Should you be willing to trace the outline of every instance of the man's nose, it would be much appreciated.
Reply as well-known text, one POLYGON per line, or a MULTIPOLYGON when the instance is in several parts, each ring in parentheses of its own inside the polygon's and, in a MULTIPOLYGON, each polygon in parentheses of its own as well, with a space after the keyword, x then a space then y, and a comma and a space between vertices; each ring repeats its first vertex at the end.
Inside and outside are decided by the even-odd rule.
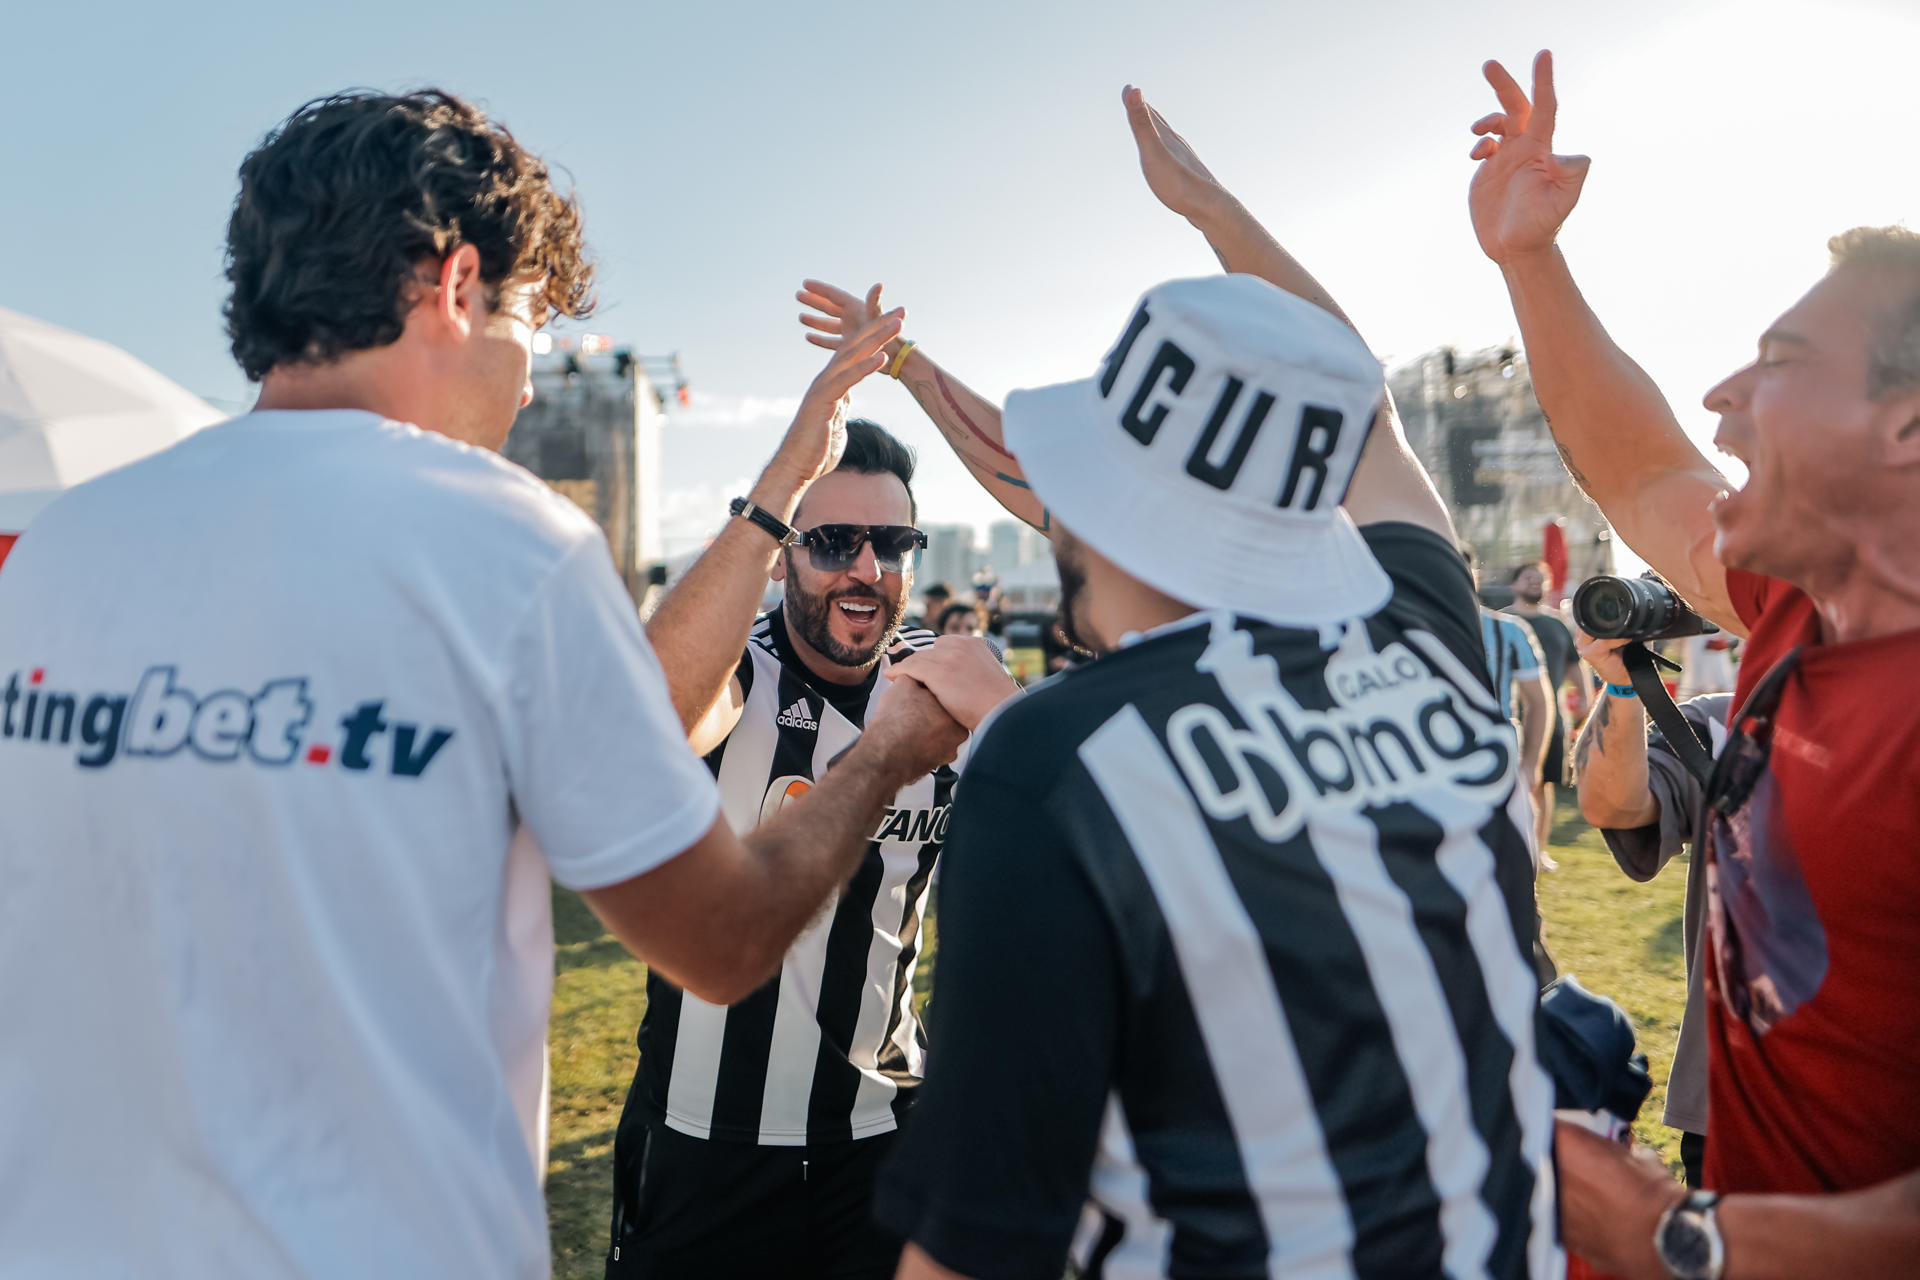
POLYGON ((856 580, 877 585, 882 575, 870 540, 863 540, 848 571, 849 575, 856 580))
POLYGON ((1744 407, 1750 394, 1750 380, 1757 368, 1757 364, 1750 364, 1730 375, 1708 391, 1703 399, 1703 405, 1710 412, 1723 415, 1744 407))

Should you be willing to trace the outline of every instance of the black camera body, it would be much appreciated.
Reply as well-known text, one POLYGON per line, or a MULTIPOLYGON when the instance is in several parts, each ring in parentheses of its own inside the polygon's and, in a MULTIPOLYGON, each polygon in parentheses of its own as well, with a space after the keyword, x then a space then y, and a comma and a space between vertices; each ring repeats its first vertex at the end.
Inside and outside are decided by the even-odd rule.
POLYGON ((1690 609, 1671 587, 1652 573, 1636 578, 1600 574, 1581 584, 1572 598, 1572 615, 1580 629, 1595 638, 1622 638, 1644 642, 1719 632, 1719 628, 1690 609))

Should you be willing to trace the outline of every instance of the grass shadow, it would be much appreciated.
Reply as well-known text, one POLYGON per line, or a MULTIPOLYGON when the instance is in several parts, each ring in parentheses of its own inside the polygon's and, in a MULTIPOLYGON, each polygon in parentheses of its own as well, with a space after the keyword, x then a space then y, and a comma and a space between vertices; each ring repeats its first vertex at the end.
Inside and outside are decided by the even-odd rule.
POLYGON ((562 974, 578 969, 592 967, 606 967, 632 961, 632 954, 620 943, 607 935, 593 940, 558 945, 556 952, 556 974, 562 974))
POLYGON ((578 894, 554 883, 551 894, 551 904, 556 946, 564 948, 574 944, 595 942, 608 936, 605 927, 578 894))
POLYGON ((1676 913, 1657 929, 1647 936, 1645 945, 1649 959, 1658 962, 1668 962, 1678 959, 1684 960, 1684 913, 1676 913))

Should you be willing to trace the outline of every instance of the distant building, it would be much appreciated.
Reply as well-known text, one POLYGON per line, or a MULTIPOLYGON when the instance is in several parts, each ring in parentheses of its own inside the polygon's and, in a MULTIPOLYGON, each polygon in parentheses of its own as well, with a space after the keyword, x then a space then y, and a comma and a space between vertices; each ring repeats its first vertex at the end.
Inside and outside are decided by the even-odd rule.
POLYGON ((1016 520, 1001 520, 990 525, 987 530, 987 564, 999 575, 1003 575, 1048 555, 1046 540, 1035 530, 1023 522, 1016 520))
POLYGON ((1442 347, 1392 369, 1387 378, 1411 443, 1451 510, 1458 533, 1479 555, 1489 587, 1501 582, 1520 563, 1541 560, 1546 525, 1561 519, 1568 553, 1569 589, 1592 574, 1609 571, 1611 533, 1598 509, 1573 482, 1561 460, 1534 393, 1524 353, 1505 347, 1465 353, 1442 347))
POLYGON ((959 597, 967 591, 977 564, 973 526, 962 524, 928 524, 922 526, 928 536, 928 545, 923 553, 915 577, 918 584, 923 586, 937 581, 947 583, 959 597))
POLYGON ((664 420, 661 398, 641 363, 625 350, 588 352, 559 351, 534 356, 531 378, 535 393, 531 404, 520 412, 501 453, 534 473, 589 514, 606 534, 616 565, 631 594, 638 600, 646 587, 647 569, 662 557, 659 523, 660 430, 664 420))

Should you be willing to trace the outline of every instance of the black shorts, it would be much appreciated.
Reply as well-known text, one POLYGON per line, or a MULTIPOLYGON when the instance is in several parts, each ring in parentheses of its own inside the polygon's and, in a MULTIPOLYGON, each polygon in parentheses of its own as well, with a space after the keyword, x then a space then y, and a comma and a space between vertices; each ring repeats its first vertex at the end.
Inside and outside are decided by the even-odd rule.
POLYGON ((1558 721, 1549 729, 1547 747, 1541 769, 1541 781, 1558 785, 1566 784, 1566 731, 1563 723, 1558 721))
POLYGON ((1554 696, 1554 717, 1547 734, 1547 746, 1542 765, 1540 781, 1558 785, 1568 785, 1566 749, 1568 733, 1566 721, 1559 705, 1559 693, 1556 689, 1554 696))
POLYGON ((648 1107, 629 1107, 616 1136, 614 1217, 606 1280, 759 1280, 775 1276, 797 1280, 891 1280, 904 1244, 881 1229, 872 1216, 873 1191, 879 1168, 895 1144, 898 1134, 821 1145, 782 1147, 699 1139, 670 1128, 648 1107))

